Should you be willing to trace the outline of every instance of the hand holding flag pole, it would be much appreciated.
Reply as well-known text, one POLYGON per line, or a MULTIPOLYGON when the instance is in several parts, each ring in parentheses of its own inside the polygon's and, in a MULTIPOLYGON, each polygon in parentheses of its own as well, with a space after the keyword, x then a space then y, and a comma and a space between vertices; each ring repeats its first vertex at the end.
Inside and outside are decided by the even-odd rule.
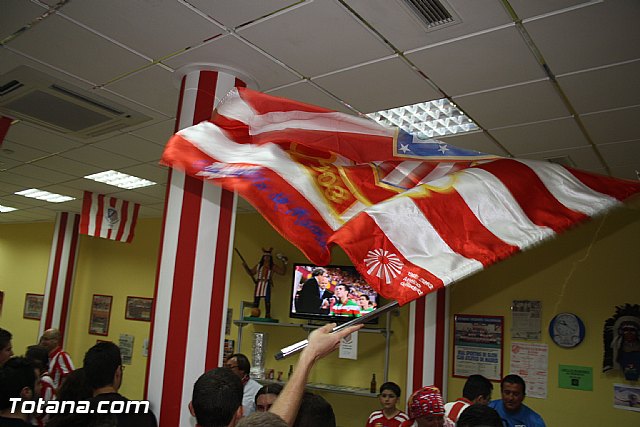
MULTIPOLYGON (((333 328, 332 333, 334 333, 351 326, 362 324, 383 314, 399 306, 398 301, 393 301, 371 312, 367 313, 362 316, 340 325, 333 328)), ((276 360, 280 360, 299 352, 303 350, 308 344, 308 340, 302 340, 290 346, 283 348, 274 356, 276 360)))

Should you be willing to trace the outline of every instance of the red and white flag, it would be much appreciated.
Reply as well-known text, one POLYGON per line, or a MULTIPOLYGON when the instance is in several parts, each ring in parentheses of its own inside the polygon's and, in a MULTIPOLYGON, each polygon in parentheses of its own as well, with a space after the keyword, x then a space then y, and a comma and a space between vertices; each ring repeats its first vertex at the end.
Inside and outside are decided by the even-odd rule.
POLYGON ((247 200, 286 238, 298 247, 314 263, 324 265, 330 262, 330 245, 336 243, 342 247, 365 278, 384 296, 403 304, 477 272, 496 262, 553 237, 574 225, 619 205, 621 201, 640 191, 640 182, 621 180, 575 170, 546 162, 509 159, 458 148, 436 140, 422 140, 398 130, 384 128, 369 120, 236 87, 227 95, 210 120, 179 131, 168 143, 162 158, 163 163, 238 193, 247 200))
POLYGON ((95 193, 85 191, 84 195, 82 212, 79 231, 82 234, 130 243, 134 236, 134 229, 136 224, 140 206, 139 204, 95 193))

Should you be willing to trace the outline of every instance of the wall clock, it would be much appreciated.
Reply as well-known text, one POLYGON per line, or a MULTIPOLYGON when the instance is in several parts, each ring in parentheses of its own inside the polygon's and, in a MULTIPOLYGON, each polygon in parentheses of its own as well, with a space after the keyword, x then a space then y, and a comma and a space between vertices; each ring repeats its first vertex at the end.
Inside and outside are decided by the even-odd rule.
POLYGON ((583 341, 585 334, 585 328, 584 324, 580 318, 574 314, 570 313, 560 313, 551 320, 549 327, 549 333, 553 341, 559 346, 565 348, 571 348, 576 346, 583 341))

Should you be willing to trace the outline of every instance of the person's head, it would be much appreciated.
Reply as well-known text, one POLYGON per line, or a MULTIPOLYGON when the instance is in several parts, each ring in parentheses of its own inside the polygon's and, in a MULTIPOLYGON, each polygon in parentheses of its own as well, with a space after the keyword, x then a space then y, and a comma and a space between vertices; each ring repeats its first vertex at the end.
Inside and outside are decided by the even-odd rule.
POLYGON ((122 382, 122 377, 123 371, 121 354, 118 346, 112 342, 100 342, 89 349, 85 354, 83 364, 85 375, 86 384, 94 390, 104 387, 111 386, 118 391, 122 382))
POLYGON ((296 418, 293 427, 336 427, 335 414, 330 404, 322 397, 316 394, 309 392, 305 392, 303 395, 300 407, 296 418))
POLYGON ((633 321, 626 321, 622 322, 619 328, 618 333, 623 337, 623 341, 628 342, 633 342, 638 341, 639 337, 638 334, 638 330, 639 324, 633 321))
POLYGON ((325 289, 328 283, 328 274, 325 268, 315 268, 312 272, 312 277, 316 278, 316 279, 318 283, 322 289, 325 289))
POLYGON ((255 412, 246 417, 243 418, 238 422, 237 427, 288 427, 288 424, 281 418, 277 415, 273 413, 269 412, 255 412))
POLYGON ((7 361, 0 369, 0 410, 4 410, 11 407, 11 398, 20 398, 23 400, 33 400, 35 396, 36 380, 36 374, 33 366, 25 357, 15 357, 7 361))
POLYGON ((385 382, 380 386, 379 399, 381 405, 383 409, 387 409, 391 410, 396 408, 397 402, 400 397, 401 393, 401 389, 396 383, 392 382, 385 382))
POLYGON ((481 375, 472 375, 468 377, 463 388, 463 397, 474 403, 479 403, 487 405, 490 401, 493 388, 493 384, 485 377, 481 375))
POLYGON ((0 368, 14 355, 12 347, 12 334, 7 330, 0 328, 0 368))
POLYGON ((363 294, 358 297, 358 305, 363 309, 368 309, 369 305, 369 299, 368 295, 364 294, 363 294))
POLYGON ((53 328, 45 331, 40 339, 39 344, 44 347, 50 352, 59 346, 61 335, 60 330, 53 328))
POLYGON ((350 289, 349 286, 343 283, 337 284, 334 290, 334 293, 337 298, 344 302, 348 297, 350 289))
POLYGON ((503 403, 506 410, 510 412, 517 412, 521 407, 526 394, 526 386, 524 380, 519 375, 511 374, 504 377, 501 383, 501 394, 503 403))
POLYGON ((418 427, 440 427, 444 425, 444 416, 445 412, 443 399, 439 389, 434 386, 426 386, 413 393, 409 400, 408 407, 408 414, 411 419, 416 421, 418 427))
POLYGON ((254 399, 257 412, 267 412, 275 401, 277 397, 283 389, 282 385, 275 383, 267 384, 260 388, 256 394, 254 399))
POLYGON ((501 418, 497 411, 487 405, 479 403, 474 404, 469 406, 460 414, 455 427, 503 427, 502 419, 501 418))
POLYGON ((245 355, 240 353, 236 353, 229 356, 224 366, 229 369, 241 379, 250 374, 250 363, 248 359, 245 355))
POLYGON ((49 354, 48 350, 44 347, 40 345, 32 345, 27 347, 27 352, 26 350, 25 356, 34 366, 41 373, 48 371, 49 358, 49 354))
POLYGON ((75 401, 86 400, 92 397, 93 391, 91 387, 87 384, 85 376, 85 369, 81 367, 70 372, 65 378, 58 390, 57 397, 59 401, 75 401))
POLYGON ((242 403, 243 393, 243 386, 240 378, 229 369, 225 368, 216 368, 202 374, 195 383, 193 389, 192 400, 189 404, 189 410, 201 427, 222 427, 233 426, 243 415, 242 403))

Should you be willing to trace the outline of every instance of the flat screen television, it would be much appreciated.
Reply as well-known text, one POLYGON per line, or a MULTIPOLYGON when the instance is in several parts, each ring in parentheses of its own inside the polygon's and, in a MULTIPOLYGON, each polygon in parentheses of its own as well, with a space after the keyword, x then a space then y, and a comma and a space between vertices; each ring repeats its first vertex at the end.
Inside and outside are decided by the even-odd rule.
MULTIPOLYGON (((344 323, 378 308, 380 303, 379 295, 364 279, 353 266, 333 265, 319 267, 312 264, 295 263, 292 275, 290 310, 290 317, 314 320, 327 323, 329 322, 344 323)), ((367 323, 377 323, 377 317, 366 322, 367 323)))

